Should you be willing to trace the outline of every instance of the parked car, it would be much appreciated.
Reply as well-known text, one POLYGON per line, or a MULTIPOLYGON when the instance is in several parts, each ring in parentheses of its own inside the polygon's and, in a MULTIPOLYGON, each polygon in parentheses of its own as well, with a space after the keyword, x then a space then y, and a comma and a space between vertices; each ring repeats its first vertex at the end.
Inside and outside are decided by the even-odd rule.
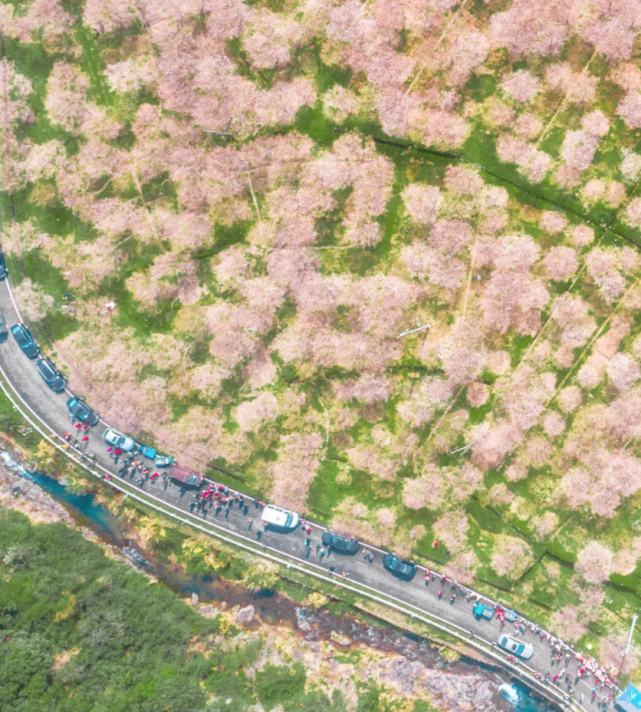
POLYGON ((354 555, 358 551, 359 545, 358 541, 348 538, 339 536, 328 531, 322 533, 321 541, 323 545, 330 548, 338 553, 354 555))
POLYGON ((40 352, 39 346, 37 344, 34 340, 30 332, 26 326, 22 324, 17 324, 10 328, 13 335, 20 348, 29 359, 36 359, 40 352))
POLYGON ((103 432, 103 437, 106 443, 125 452, 130 452, 136 447, 136 442, 131 438, 122 434, 115 430, 111 429, 108 429, 103 432))
POLYGON ((4 281, 8 275, 8 271, 7 267, 4 253, 0 252, 0 281, 4 281))
POLYGON ((268 527, 278 530, 285 531, 291 531, 296 529, 300 523, 300 519, 298 514, 289 511, 272 505, 267 505, 263 510, 261 516, 263 522, 267 523, 268 527))
POLYGON ((487 606, 483 604, 478 600, 474 605, 472 609, 474 616, 478 619, 485 618, 491 620, 495 612, 494 608, 487 606))
POLYGON ((99 421, 99 416, 88 407, 82 399, 74 397, 72 397, 67 400, 67 405, 72 415, 78 420, 94 427, 99 421))
POLYGON ((59 393, 65 392, 66 382, 62 375, 58 371, 53 363, 50 359, 45 357, 36 362, 36 367, 45 382, 54 392, 59 393))
POLYGON ((171 480, 176 484, 184 488, 197 489, 201 487, 204 481, 203 477, 200 473, 187 469, 176 464, 171 471, 171 480))
POLYGON ((396 577, 409 581, 413 579, 417 571, 417 566, 413 561, 405 559, 400 559, 392 554, 386 554, 383 558, 383 566, 396 577))
POLYGON ((498 645, 509 653, 524 660, 530 659, 534 653, 534 649, 532 645, 528 643, 523 642, 505 634, 499 637, 498 645))

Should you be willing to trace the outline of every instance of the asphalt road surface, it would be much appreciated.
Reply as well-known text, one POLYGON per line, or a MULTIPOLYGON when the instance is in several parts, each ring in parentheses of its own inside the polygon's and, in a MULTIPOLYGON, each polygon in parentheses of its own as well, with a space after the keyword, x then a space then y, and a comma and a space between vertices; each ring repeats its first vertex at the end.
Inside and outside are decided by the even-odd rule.
MULTIPOLYGON (((473 643, 496 643, 501 633, 514 634, 514 626, 508 622, 502 627, 496 615, 492 620, 476 620, 472 614, 472 601, 468 602, 457 588, 455 601, 451 602, 451 581, 442 586, 439 578, 433 578, 427 586, 424 579, 425 569, 421 567, 412 582, 399 580, 384 569, 382 563, 383 551, 375 547, 361 544, 361 550, 354 556, 336 554, 321 556, 321 534, 327 529, 307 520, 313 531, 308 536, 301 529, 287 534, 263 530, 261 510, 255 501, 246 495, 242 509, 235 501, 229 510, 213 507, 199 508, 192 493, 160 478, 140 484, 117 474, 123 462, 116 464, 110 457, 102 437, 106 424, 101 422, 89 432, 88 452, 97 455, 97 464, 124 488, 134 491, 175 511, 185 518, 229 533, 259 549, 256 553, 277 553, 335 578, 337 583, 365 589, 372 595, 379 595, 400 604, 407 612, 435 616, 473 643), (372 562, 362 554, 365 547, 373 556, 372 562), (312 545, 307 549, 304 541, 309 536, 312 545), (442 598, 437 595, 440 589, 443 593, 442 598)), ((10 333, 7 342, 0 345, 0 367, 11 389, 51 433, 57 435, 61 442, 65 432, 70 430, 70 421, 66 401, 70 393, 54 394, 41 378, 32 362, 21 351, 10 333)), ((534 646, 534 655, 525 665, 540 674, 550 670, 552 677, 565 668, 573 680, 579 666, 573 655, 567 664, 565 658, 557 665, 551 665, 551 646, 527 629, 520 638, 534 646)), ((589 680, 581 679, 575 687, 574 700, 578 702, 583 693, 585 709, 594 710, 611 691, 604 686, 599 689, 596 700, 592 701, 594 678, 590 675, 589 680)), ((0 284, 0 304, 7 329, 21 320, 9 285, 6 280, 0 284)), ((497 647, 492 652, 506 661, 509 657, 497 647)), ((563 694, 568 691, 565 683, 555 688, 563 694)))

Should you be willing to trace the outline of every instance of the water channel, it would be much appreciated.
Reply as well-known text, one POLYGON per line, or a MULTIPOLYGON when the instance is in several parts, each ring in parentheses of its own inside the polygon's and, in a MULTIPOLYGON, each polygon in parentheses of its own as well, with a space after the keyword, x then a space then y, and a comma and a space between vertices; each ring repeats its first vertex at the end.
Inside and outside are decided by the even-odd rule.
MULTIPOLYGON (((74 494, 62 483, 42 473, 26 471, 6 453, 1 454, 8 467, 34 482, 47 492, 67 510, 79 526, 89 528, 106 543, 116 547, 136 565, 158 579, 182 597, 197 595, 201 603, 208 604, 224 603, 228 606, 240 606, 253 605, 264 623, 281 624, 287 622, 295 629, 300 629, 301 616, 313 623, 319 637, 328 639, 333 630, 343 632, 358 644, 371 646, 381 651, 399 653, 411 660, 418 660, 432 667, 447 667, 450 672, 455 672, 456 665, 445 663, 428 641, 412 634, 403 634, 399 642, 399 631, 390 628, 366 625, 348 617, 340 618, 320 612, 309 615, 288 598, 271 592, 253 593, 240 585, 214 577, 195 576, 157 560, 151 560, 128 539, 126 528, 107 508, 98 503, 93 494, 74 494)), ((518 680, 509 680, 504 676, 505 681, 499 686, 504 702, 503 709, 519 712, 552 712, 557 708, 538 697, 518 680)), ((485 667, 466 658, 463 665, 485 667)))

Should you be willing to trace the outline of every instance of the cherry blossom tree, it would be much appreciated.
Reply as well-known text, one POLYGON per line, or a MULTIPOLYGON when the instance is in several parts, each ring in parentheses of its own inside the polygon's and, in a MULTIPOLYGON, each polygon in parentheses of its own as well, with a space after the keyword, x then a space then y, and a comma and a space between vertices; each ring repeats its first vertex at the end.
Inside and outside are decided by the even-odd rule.
POLYGON ((575 411, 582 404, 583 400, 581 389, 576 386, 568 386, 559 392, 558 401, 559 405, 562 410, 567 413, 575 411))
POLYGON ((246 23, 247 32, 242 37, 243 46, 253 66, 263 69, 271 69, 284 66, 290 62, 292 52, 303 42, 305 34, 303 27, 290 16, 279 13, 273 12, 265 8, 249 9, 247 14, 246 23))
POLYGON ((534 6, 526 0, 515 0, 507 11, 493 14, 491 18, 492 31, 497 44, 506 47, 514 56, 523 56, 530 52, 546 57, 556 54, 562 47, 568 35, 572 19, 572 3, 568 0, 545 0, 534 6))
POLYGON ((566 422, 562 415, 554 411, 549 411, 543 418, 542 424, 545 432, 550 438, 554 439, 564 432, 566 427, 566 422))
POLYGON ((547 154, 538 150, 526 142, 515 137, 504 134, 499 137, 497 144, 497 152, 500 159, 505 162, 518 164, 519 171, 532 182, 541 182, 549 170, 551 165, 551 157, 547 154))
POLYGON ((55 62, 47 82, 47 92, 45 100, 45 107, 51 122, 60 125, 66 130, 75 134, 80 133, 82 125, 87 113, 87 93, 90 87, 90 82, 87 76, 77 70, 74 66, 60 62, 55 62))
POLYGON ((628 247, 622 248, 601 248, 592 250, 586 258, 587 272, 598 286, 600 294, 606 303, 610 304, 623 294, 626 284, 625 274, 633 272, 639 263, 638 254, 628 247))
POLYGON ((542 131, 544 127, 542 121, 537 117, 535 115, 526 113, 519 116, 515 122, 514 129, 518 135, 527 140, 531 140, 537 137, 542 131))
POLYGON ((541 228, 551 233, 556 233, 563 232, 567 225, 567 219, 560 213, 553 211, 544 211, 541 215, 539 222, 541 228))
POLYGON ((426 186, 418 183, 414 183, 407 186, 402 193, 402 197, 408 212, 412 218, 414 220, 425 225, 431 225, 436 221, 439 209, 442 202, 442 197, 439 188, 434 186, 426 186))
POLYGON ((236 419, 242 431, 247 432, 255 432, 264 424, 275 420, 279 412, 278 401, 272 393, 264 392, 251 401, 246 401, 240 404, 236 410, 236 419))
POLYGON ((351 91, 339 85, 336 85, 323 94, 322 98, 325 111, 331 118, 340 123, 357 114, 359 110, 359 104, 356 95, 351 91))
POLYGON ((491 564, 492 569, 499 575, 512 579, 517 579, 535 562, 531 550, 526 541, 519 538, 501 534, 496 537, 494 543, 491 564))
POLYGON ((578 262, 578 257, 575 250, 571 248, 563 246, 558 246, 550 249, 543 260, 547 276, 553 280, 563 282, 567 280, 575 272, 578 262))
POLYGON ((570 230, 574 244, 580 247, 588 245, 594 240, 594 233, 593 229, 585 225, 579 225, 574 227, 570 230))
POLYGON ((501 84, 503 91, 516 101, 522 103, 528 102, 532 100, 540 90, 540 83, 538 79, 527 70, 519 70, 509 75, 501 84))
POLYGON ((632 91, 625 96, 617 108, 617 114, 622 117, 626 125, 633 130, 641 127, 641 94, 637 91, 632 91))
POLYGON ((591 164, 598 145, 598 137, 591 134, 584 130, 578 130, 576 131, 567 131, 561 149, 560 153, 566 164, 579 171, 585 171, 591 164))
POLYGON ((322 448, 323 440, 319 433, 294 433, 281 436, 281 442, 278 459, 272 468, 273 483, 271 494, 272 499, 278 504, 298 511, 304 507, 308 489, 318 470, 319 465, 318 452, 322 448))
POLYGON ((591 104, 594 100, 597 86, 599 81, 598 77, 592 75, 588 72, 573 72, 571 66, 568 62, 563 62, 550 65, 546 70, 546 78, 549 85, 554 89, 558 91, 565 96, 567 101, 573 103, 585 106, 591 104))
POLYGON ((443 498, 443 482, 442 475, 436 466, 430 464, 427 471, 417 478, 405 478, 403 485, 403 502, 405 506, 411 509, 419 509, 426 508, 434 510, 440 506, 443 498))
POLYGON ((618 353, 607 362, 606 366, 609 382, 612 383, 617 390, 623 392, 628 390, 641 376, 641 371, 638 363, 630 354, 618 353))
POLYGON ((628 3, 624 2, 611 3, 606 0, 598 0, 594 5, 591 12, 583 23, 581 35, 593 45, 596 51, 604 55, 610 62, 630 58, 636 32, 641 28, 641 22, 628 3))
POLYGON ((613 559, 613 552, 601 544, 595 541, 592 541, 579 552, 575 568, 583 577, 589 583, 600 583, 608 579, 612 569, 613 559))

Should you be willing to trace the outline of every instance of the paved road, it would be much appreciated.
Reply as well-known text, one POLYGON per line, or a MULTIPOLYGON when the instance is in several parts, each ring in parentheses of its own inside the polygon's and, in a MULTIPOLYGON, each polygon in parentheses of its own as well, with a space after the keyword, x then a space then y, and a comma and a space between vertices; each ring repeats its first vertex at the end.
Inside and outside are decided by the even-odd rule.
MULTIPOLYGON (((338 584, 366 591, 373 597, 421 618, 425 615, 467 640, 473 646, 483 646, 487 654, 506 663, 507 656, 498 649, 487 649, 487 645, 497 641, 501 632, 514 633, 514 627, 508 622, 502 630, 498 619, 477 621, 471 613, 472 602, 467 602, 458 589, 455 603, 451 602, 451 582, 442 586, 438 577, 426 585, 422 568, 412 582, 397 580, 382 567, 383 552, 375 547, 367 547, 375 557, 372 563, 359 552, 356 556, 342 556, 335 553, 322 557, 319 546, 324 528, 311 522, 311 548, 306 548, 304 540, 308 536, 300 530, 287 534, 263 530, 260 507, 246 495, 242 509, 235 502, 229 511, 213 507, 199 508, 191 493, 161 479, 139 485, 117 474, 122 463, 116 464, 108 455, 102 436, 105 424, 101 423, 90 431, 89 452, 97 456, 97 464, 103 473, 111 473, 113 484, 162 508, 165 513, 176 515, 195 523, 213 533, 225 532, 267 556, 278 555, 319 575, 332 577, 338 584), (439 590, 443 591, 442 599, 437 596, 439 590)), ((54 394, 40 377, 33 362, 24 355, 10 334, 8 341, 0 346, 0 369, 9 387, 21 401, 21 410, 30 409, 30 420, 36 419, 57 441, 58 447, 63 444, 62 435, 71 428, 65 400, 70 394, 54 394)), ((565 658, 557 667, 551 664, 550 645, 528 630, 522 637, 534 646, 535 652, 532 659, 512 670, 521 675, 536 671, 544 674, 549 668, 554 676, 564 667, 573 673, 579 668, 574 656, 566 666, 565 658)), ((19 321, 20 317, 8 281, 0 284, 0 305, 8 327, 19 321)), ((589 682, 581 679, 576 687, 575 699, 584 694, 586 710, 597 710, 597 703, 608 693, 605 687, 599 691, 596 702, 591 702, 592 677, 589 682)), ((567 688, 564 684, 558 691, 565 692, 567 688)))

